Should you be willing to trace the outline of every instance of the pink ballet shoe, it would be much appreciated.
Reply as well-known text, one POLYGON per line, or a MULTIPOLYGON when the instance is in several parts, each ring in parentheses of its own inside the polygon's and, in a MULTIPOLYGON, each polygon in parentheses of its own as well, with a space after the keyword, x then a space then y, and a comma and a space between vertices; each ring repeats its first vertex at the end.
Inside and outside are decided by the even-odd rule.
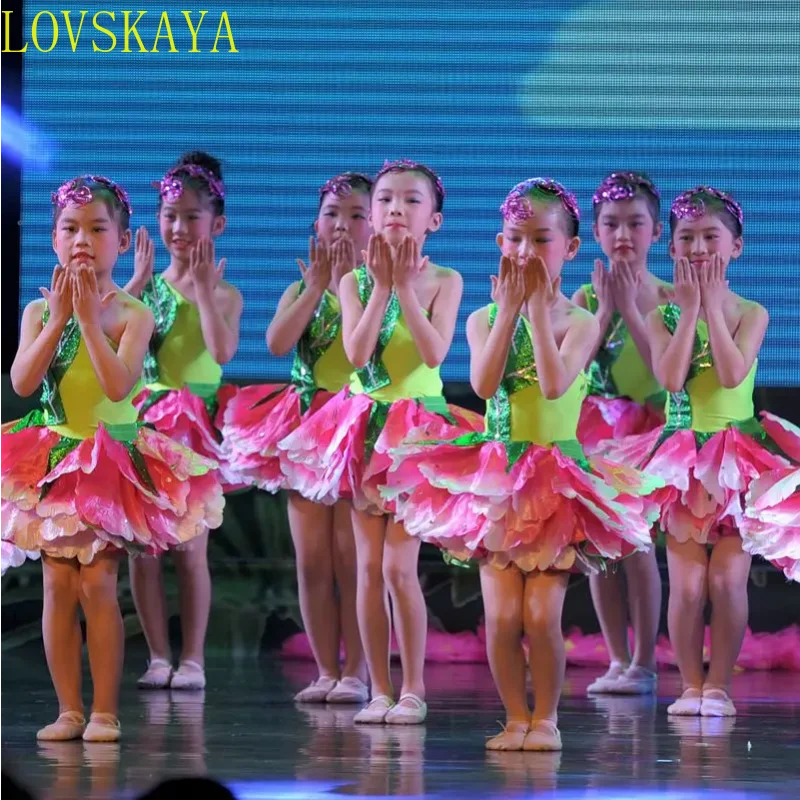
POLYGON ((700 711, 702 694, 700 689, 694 687, 690 687, 685 690, 681 696, 667 708, 667 714, 677 716, 700 716, 700 711))
POLYGON ((503 726, 503 731, 487 740, 485 744, 486 749, 492 751, 522 751, 525 737, 529 730, 529 724, 528 720, 520 721, 513 720, 503 726))
POLYGON ((90 715, 90 719, 82 737, 85 742, 115 742, 119 740, 121 735, 121 727, 117 717, 112 714, 95 712, 90 715))
POLYGON ((729 696, 724 689, 713 687, 703 688, 699 714, 704 717, 732 717, 736 715, 736 709, 729 696))
POLYGON ((612 661, 606 673, 596 679, 588 685, 586 690, 588 694, 614 693, 614 689, 616 682, 625 672, 628 667, 621 662, 612 661))
POLYGON ((369 704, 355 715, 353 722, 357 724, 381 724, 385 722, 388 713, 395 705, 393 699, 385 695, 378 695, 373 697, 369 704))
POLYGON ((385 724, 413 725, 421 724, 425 721, 427 714, 427 705, 424 700, 412 693, 406 693, 401 696, 396 704, 390 709, 385 718, 385 724))
POLYGON ((345 677, 338 681, 328 694, 325 699, 327 703, 338 704, 359 704, 367 702, 369 695, 369 687, 357 677, 345 677))
POLYGON ((523 746, 523 751, 558 751, 562 750, 562 744, 560 732, 555 722, 548 719, 543 719, 531 722, 530 728, 524 739, 523 746))
POLYGON ((294 696, 294 701, 300 703, 324 703, 330 692, 335 688, 337 681, 329 677, 320 677, 294 696))
POLYGON ((640 695, 655 693, 657 688, 657 673, 651 671, 643 667, 631 665, 614 683, 610 693, 617 694, 640 695))
POLYGON ((196 662, 189 660, 180 662, 178 670, 173 673, 170 682, 170 689, 177 690, 198 691, 204 689, 206 685, 206 680, 203 666, 196 662))
POLYGON ((169 688, 173 672, 170 662, 161 658, 156 658, 149 661, 147 670, 137 681, 137 686, 142 689, 153 690, 169 688))
POLYGON ((78 711, 67 711, 60 714, 56 721, 44 727, 37 732, 37 740, 42 741, 67 741, 81 738, 86 727, 84 715, 78 711))

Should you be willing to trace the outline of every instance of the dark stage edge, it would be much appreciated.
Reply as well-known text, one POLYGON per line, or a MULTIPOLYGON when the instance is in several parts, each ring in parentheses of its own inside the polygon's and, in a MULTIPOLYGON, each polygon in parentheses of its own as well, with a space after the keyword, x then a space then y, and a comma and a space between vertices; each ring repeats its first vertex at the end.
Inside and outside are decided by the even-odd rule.
POLYGON ((720 800, 800 797, 800 676, 786 672, 742 672, 734 678, 734 695, 740 714, 735 719, 667 718, 666 707, 679 690, 676 671, 662 671, 658 698, 585 697, 585 687, 598 670, 570 669, 560 710, 564 749, 562 753, 486 753, 484 738, 498 731, 502 712, 486 665, 432 665, 426 668, 430 713, 427 724, 417 727, 353 726, 355 707, 295 706, 290 697, 313 677, 311 664, 267 659, 237 664, 227 656, 215 656, 208 664, 209 687, 202 693, 136 691, 135 680, 144 666, 145 652, 139 645, 128 648, 121 712, 123 739, 119 745, 72 742, 37 745, 35 731, 55 717, 56 705, 39 643, 3 655, 2 664, 2 764, 40 798, 133 798, 167 777, 208 774, 224 782, 242 800, 318 799, 334 797, 518 798, 544 793, 567 797, 622 798, 695 798, 707 796, 720 800))

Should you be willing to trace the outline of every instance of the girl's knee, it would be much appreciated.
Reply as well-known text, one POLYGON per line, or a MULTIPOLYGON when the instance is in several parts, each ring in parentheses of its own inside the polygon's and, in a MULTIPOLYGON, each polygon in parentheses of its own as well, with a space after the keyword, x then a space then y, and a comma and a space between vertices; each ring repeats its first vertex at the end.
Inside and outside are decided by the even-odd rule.
POLYGON ((392 592, 403 592, 414 586, 419 584, 419 581, 416 562, 411 566, 401 563, 389 561, 383 565, 383 579, 392 592))
POLYGON ((81 570, 80 577, 80 599, 91 604, 101 602, 117 602, 117 577, 116 572, 109 572, 97 570, 81 570))

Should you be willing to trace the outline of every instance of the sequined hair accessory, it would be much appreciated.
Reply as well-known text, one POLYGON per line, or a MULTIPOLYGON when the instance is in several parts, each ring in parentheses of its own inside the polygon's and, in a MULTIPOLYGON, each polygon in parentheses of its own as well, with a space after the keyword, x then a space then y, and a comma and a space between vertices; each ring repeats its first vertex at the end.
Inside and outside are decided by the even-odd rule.
POLYGON ((195 164, 183 164, 169 170, 161 180, 152 182, 153 187, 159 189, 160 196, 170 203, 176 202, 182 195, 184 191, 183 179, 188 177, 201 179, 207 184, 210 192, 221 200, 225 198, 225 190, 223 182, 210 171, 201 165, 195 164))
POLYGON ((532 191, 538 189, 559 199, 563 207, 578 224, 580 220, 580 213, 576 197, 563 186, 553 179, 537 177, 529 179, 518 184, 511 190, 500 208, 503 218, 510 221, 521 222, 533 216, 533 207, 527 195, 532 191))
POLYGON ((440 178, 432 169, 421 163, 408 159, 400 159, 393 161, 385 160, 382 168, 377 174, 375 178, 375 184, 384 175, 390 172, 397 171, 419 171, 426 175, 433 182, 441 204, 446 197, 446 193, 442 182, 440 178))
POLYGON ((613 202, 633 198, 638 189, 643 189, 660 199, 660 194, 656 186, 646 174, 635 172, 615 172, 605 177, 593 196, 593 205, 596 206, 604 202, 613 202))
POLYGON ((678 219, 694 220, 703 216, 707 210, 705 202, 702 195, 713 197, 719 200, 725 208, 737 221, 740 227, 743 228, 743 211, 739 203, 729 194, 710 186, 697 186, 678 195, 673 202, 670 213, 678 219))
POLYGON ((338 197, 347 197, 353 192, 353 181, 357 180, 363 182, 367 187, 371 186, 372 182, 368 176, 362 173, 346 172, 326 181, 319 189, 319 195, 321 199, 326 193, 330 193, 338 197))
POLYGON ((51 194, 52 203, 62 209, 71 204, 80 207, 87 205, 95 200, 90 184, 97 184, 111 191, 130 217, 133 212, 127 191, 110 179, 97 175, 82 175, 66 182, 59 187, 57 191, 51 194))

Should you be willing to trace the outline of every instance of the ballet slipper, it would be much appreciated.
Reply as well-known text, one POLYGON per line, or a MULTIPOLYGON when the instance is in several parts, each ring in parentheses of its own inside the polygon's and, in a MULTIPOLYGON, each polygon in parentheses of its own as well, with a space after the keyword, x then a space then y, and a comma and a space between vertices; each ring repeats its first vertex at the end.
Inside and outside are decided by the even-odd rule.
POLYGON ((337 681, 329 677, 320 677, 314 681, 294 696, 294 701, 300 703, 324 703, 329 693, 335 688, 337 681))
POLYGON ((367 685, 357 677, 345 677, 338 681, 325 698, 326 702, 336 704, 365 703, 369 697, 369 689, 367 685))
POLYGON ((398 702, 387 714, 385 718, 386 724, 414 725, 423 723, 427 715, 427 705, 424 700, 412 693, 405 693, 399 698, 398 702))
POLYGON ((119 740, 121 735, 121 729, 120 724, 116 716, 112 714, 95 712, 90 715, 90 719, 83 734, 83 740, 87 742, 115 742, 119 740))
POLYGON ((701 690, 695 687, 688 687, 683 693, 680 698, 667 707, 667 714, 678 716, 696 716, 700 715, 701 700, 702 696, 701 690))
POLYGON ((706 717, 732 717, 736 715, 736 709, 729 696, 724 689, 716 687, 704 687, 702 693, 702 697, 700 705, 700 715, 706 717))
POLYGON ((541 720, 531 722, 530 728, 523 741, 523 751, 560 751, 562 748, 561 736, 556 723, 548 719, 539 719, 541 720))
POLYGON ((600 676, 587 686, 586 693, 591 694, 612 693, 617 680, 623 675, 627 668, 624 663, 612 660, 606 673, 600 676))
POLYGON ((393 699, 385 695, 378 695, 373 697, 369 704, 355 715, 353 722, 357 724, 381 724, 385 722, 388 713, 395 705, 393 699))
POLYGON ((147 670, 137 681, 137 686, 142 689, 164 689, 169 688, 171 679, 173 672, 170 662, 165 659, 160 658, 156 658, 149 661, 147 670))
POLYGON ((81 738, 86 727, 84 715, 78 711, 67 711, 60 714, 56 721, 44 727, 37 732, 37 740, 42 741, 67 741, 81 738))
POLYGON ((643 667, 636 665, 632 665, 619 677, 613 685, 613 694, 626 694, 631 695, 650 694, 655 693, 657 686, 657 673, 651 671, 643 667))
POLYGON ((174 690, 183 690, 196 691, 204 689, 206 685, 206 680, 203 666, 196 662, 190 660, 180 661, 178 670, 173 673, 170 683, 170 688, 174 690))
POLYGON ((487 740, 484 747, 488 750, 497 751, 522 751, 525 737, 529 730, 529 720, 518 721, 513 720, 503 726, 503 731, 487 740))

